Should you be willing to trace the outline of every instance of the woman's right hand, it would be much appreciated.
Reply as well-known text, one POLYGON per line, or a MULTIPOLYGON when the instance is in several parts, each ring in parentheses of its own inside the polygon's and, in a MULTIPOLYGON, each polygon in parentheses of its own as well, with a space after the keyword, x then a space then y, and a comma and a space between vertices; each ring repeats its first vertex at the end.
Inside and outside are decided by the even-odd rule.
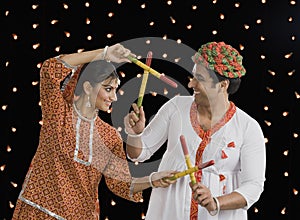
POLYGON ((117 63, 126 62, 131 62, 127 57, 127 56, 131 55, 129 56, 135 57, 136 55, 131 53, 131 51, 119 43, 113 45, 108 47, 104 59, 117 63))

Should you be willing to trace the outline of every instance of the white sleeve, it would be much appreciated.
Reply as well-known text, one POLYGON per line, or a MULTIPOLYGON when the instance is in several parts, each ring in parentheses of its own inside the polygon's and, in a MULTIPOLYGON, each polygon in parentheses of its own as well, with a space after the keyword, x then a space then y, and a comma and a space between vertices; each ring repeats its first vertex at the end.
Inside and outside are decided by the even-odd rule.
POLYGON ((146 127, 141 138, 143 146, 142 151, 138 158, 134 159, 131 160, 135 161, 142 162, 148 159, 165 143, 168 138, 168 136, 170 120, 176 109, 175 105, 171 99, 162 106, 154 117, 146 127))
POLYGON ((241 185, 235 191, 243 195, 247 202, 247 206, 243 209, 249 209, 259 198, 264 188, 266 161, 265 143, 263 134, 261 129, 259 125, 256 121, 248 123, 245 133, 243 145, 241 151, 241 180, 241 185))

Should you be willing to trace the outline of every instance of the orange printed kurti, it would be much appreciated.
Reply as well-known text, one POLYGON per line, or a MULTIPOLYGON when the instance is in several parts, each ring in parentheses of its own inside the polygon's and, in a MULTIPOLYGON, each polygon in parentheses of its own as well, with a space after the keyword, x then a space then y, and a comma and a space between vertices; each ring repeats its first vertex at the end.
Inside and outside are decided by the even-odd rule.
POLYGON ((75 68, 67 65, 58 58, 50 58, 43 63, 40 73, 40 95, 42 107, 43 124, 40 133, 38 149, 32 161, 21 190, 12 220, 23 219, 57 219, 80 220, 85 219, 94 220, 99 219, 98 185, 103 175, 109 189, 118 196, 137 202, 142 198, 141 192, 132 195, 132 180, 125 154, 121 137, 117 130, 97 117, 91 120, 84 119, 73 110, 72 99, 80 68, 75 68), (61 85, 64 79, 71 74, 71 79, 62 92, 61 85))

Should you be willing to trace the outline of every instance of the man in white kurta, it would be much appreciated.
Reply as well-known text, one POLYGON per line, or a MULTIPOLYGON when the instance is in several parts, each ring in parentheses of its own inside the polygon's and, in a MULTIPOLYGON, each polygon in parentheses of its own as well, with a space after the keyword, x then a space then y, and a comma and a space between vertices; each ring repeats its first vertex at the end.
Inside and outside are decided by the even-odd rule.
MULTIPOLYGON (((210 215, 205 208, 199 207, 198 218, 200 220, 216 219, 223 220, 243 220, 247 219, 247 210, 253 203, 257 201, 263 190, 263 185, 265 178, 265 151, 264 138, 259 125, 256 121, 243 111, 232 104, 232 106, 227 113, 228 121, 212 134, 210 142, 205 148, 203 155, 202 162, 214 160, 216 164, 202 170, 202 182, 209 187, 214 197, 235 191, 244 196, 247 201, 247 206, 242 209, 232 210, 221 210, 218 215, 214 216, 210 215), (222 159, 222 153, 228 156, 222 159)), ((147 127, 146 127, 142 136, 143 146, 143 150, 141 154, 135 161, 141 162, 150 158, 160 147, 167 140, 167 148, 162 159, 158 170, 177 170, 182 171, 187 169, 180 141, 180 136, 184 134, 192 163, 195 164, 195 157, 197 149, 202 140, 198 135, 200 127, 195 126, 196 121, 192 121, 195 107, 192 96, 177 96, 165 103, 147 127)), ((153 188, 152 191, 146 216, 146 220, 189 220, 191 197, 191 190, 189 186, 190 179, 189 175, 185 177, 178 179, 176 183, 167 188, 153 188)))
MULTIPOLYGON (((216 163, 194 174, 201 183, 207 187, 212 197, 217 198, 223 198, 220 210, 213 214, 208 208, 201 205, 201 201, 196 201, 196 216, 192 214, 191 203, 194 203, 191 188, 189 184, 191 180, 188 175, 178 179, 177 183, 167 188, 153 188, 150 198, 149 205, 146 215, 146 220, 187 220, 191 219, 206 220, 247 220, 247 211, 259 198, 264 189, 266 158, 263 132, 258 122, 238 107, 232 102, 228 100, 228 79, 240 77, 244 73, 236 63, 232 64, 238 71, 233 73, 220 72, 220 75, 227 77, 223 81, 213 84, 208 69, 212 70, 218 73, 220 66, 222 70, 227 69, 221 64, 216 62, 214 70, 208 64, 205 68, 201 65, 203 60, 207 60, 212 64, 215 57, 207 58, 208 49, 214 50, 214 55, 218 56, 218 52, 225 51, 225 55, 229 54, 231 61, 232 54, 240 56, 235 50, 222 42, 220 43, 210 43, 201 48, 201 57, 194 57, 195 65, 193 72, 194 76, 193 80, 189 83, 189 87, 194 89, 194 96, 177 96, 166 102, 142 132, 135 127, 140 126, 140 119, 129 114, 125 121, 125 125, 130 137, 139 139, 140 149, 139 155, 133 159, 128 156, 131 160, 142 162, 148 159, 167 141, 167 148, 161 160, 158 170, 173 170, 182 171, 188 169, 180 140, 180 135, 185 137, 190 158, 193 165, 211 160, 216 163), (216 122, 211 124, 211 127, 205 129, 200 123, 199 114, 204 112, 201 104, 209 106, 208 110, 215 113, 222 113, 216 122), (239 204, 224 204, 229 202, 223 202, 229 198, 239 204), (221 102, 225 103, 223 107, 221 102)), ((216 60, 222 62, 222 58, 216 60)))

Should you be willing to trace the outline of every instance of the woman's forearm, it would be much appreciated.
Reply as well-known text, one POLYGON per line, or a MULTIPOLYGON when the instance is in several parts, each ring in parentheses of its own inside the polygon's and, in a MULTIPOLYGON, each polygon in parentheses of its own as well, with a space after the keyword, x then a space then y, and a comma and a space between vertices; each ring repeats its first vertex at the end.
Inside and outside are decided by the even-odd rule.
POLYGON ((136 178, 134 180, 133 185, 134 183, 133 188, 133 193, 137 193, 138 192, 143 191, 143 190, 148 188, 151 187, 149 180, 149 178, 147 175, 146 177, 136 178))
POLYGON ((83 64, 88 63, 94 60, 104 59, 104 53, 103 55, 104 49, 95 49, 97 50, 93 50, 84 52, 77 53, 67 54, 61 56, 61 59, 70 65, 75 66, 83 64))

